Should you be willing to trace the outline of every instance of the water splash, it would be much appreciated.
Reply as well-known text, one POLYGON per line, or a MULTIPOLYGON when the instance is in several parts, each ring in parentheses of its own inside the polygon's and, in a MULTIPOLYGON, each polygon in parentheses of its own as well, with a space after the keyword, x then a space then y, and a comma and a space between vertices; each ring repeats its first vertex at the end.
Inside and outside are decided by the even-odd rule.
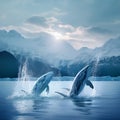
POLYGON ((93 70, 94 68, 92 75, 95 76, 96 76, 97 72, 98 65, 101 57, 101 54, 100 54, 96 56, 95 65, 94 63, 94 67, 93 70))
POLYGON ((29 75, 28 76, 27 64, 27 60, 26 60, 22 67, 20 67, 18 75, 18 81, 28 81, 29 75))
POLYGON ((21 66, 20 66, 18 75, 18 79, 16 85, 16 87, 15 88, 12 96, 14 97, 19 96, 17 97, 22 96, 26 96, 25 92, 22 91, 25 91, 29 93, 30 93, 31 89, 31 84, 30 83, 31 79, 30 81, 30 76, 28 72, 28 66, 27 68, 28 64, 28 60, 25 60, 24 64, 21 66))

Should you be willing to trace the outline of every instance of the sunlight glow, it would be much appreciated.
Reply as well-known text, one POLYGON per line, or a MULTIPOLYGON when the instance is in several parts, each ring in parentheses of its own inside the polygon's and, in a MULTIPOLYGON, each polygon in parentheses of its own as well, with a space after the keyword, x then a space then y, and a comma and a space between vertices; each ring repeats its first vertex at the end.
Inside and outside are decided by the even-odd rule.
POLYGON ((60 33, 56 31, 51 31, 50 34, 54 36, 57 40, 62 40, 63 39, 63 35, 60 33))

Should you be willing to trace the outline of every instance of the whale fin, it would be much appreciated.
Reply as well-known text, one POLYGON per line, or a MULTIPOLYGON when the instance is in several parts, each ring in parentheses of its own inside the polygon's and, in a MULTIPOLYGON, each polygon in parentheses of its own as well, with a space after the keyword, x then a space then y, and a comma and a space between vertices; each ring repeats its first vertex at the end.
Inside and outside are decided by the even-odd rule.
POLYGON ((64 97, 68 97, 68 96, 62 93, 56 91, 54 92, 64 97))
POLYGON ((70 89, 68 88, 62 88, 68 91, 70 91, 70 89))
POLYGON ((86 82, 86 86, 87 85, 93 89, 94 87, 92 83, 90 82, 92 81, 87 80, 86 82))
POLYGON ((49 92, 49 86, 47 86, 46 89, 47 95, 49 92))

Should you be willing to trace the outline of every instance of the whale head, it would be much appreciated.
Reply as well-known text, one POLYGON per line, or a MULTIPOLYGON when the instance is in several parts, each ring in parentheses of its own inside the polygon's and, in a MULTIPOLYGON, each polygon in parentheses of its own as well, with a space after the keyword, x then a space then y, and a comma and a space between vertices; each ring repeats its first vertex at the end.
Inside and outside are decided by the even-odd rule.
POLYGON ((43 79, 44 77, 43 82, 45 84, 49 84, 49 83, 51 80, 54 74, 52 71, 49 72, 43 75, 43 79))

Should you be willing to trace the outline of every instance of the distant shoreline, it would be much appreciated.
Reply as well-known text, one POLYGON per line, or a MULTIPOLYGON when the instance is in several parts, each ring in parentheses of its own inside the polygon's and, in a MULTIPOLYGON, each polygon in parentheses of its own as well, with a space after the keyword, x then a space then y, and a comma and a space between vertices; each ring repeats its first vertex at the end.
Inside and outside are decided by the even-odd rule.
MULTIPOLYGON (((88 80, 95 81, 120 81, 120 76, 114 77, 108 76, 96 77, 92 76, 88 78, 90 79, 88 80)), ((52 81, 73 81, 74 77, 70 76, 65 76, 61 77, 53 77, 52 81)), ((0 78, 0 81, 18 81, 18 79, 21 81, 23 81, 21 79, 23 78, 19 79, 21 78, 0 78)), ((26 80, 28 81, 33 81, 37 80, 37 77, 31 77, 26 80)))

